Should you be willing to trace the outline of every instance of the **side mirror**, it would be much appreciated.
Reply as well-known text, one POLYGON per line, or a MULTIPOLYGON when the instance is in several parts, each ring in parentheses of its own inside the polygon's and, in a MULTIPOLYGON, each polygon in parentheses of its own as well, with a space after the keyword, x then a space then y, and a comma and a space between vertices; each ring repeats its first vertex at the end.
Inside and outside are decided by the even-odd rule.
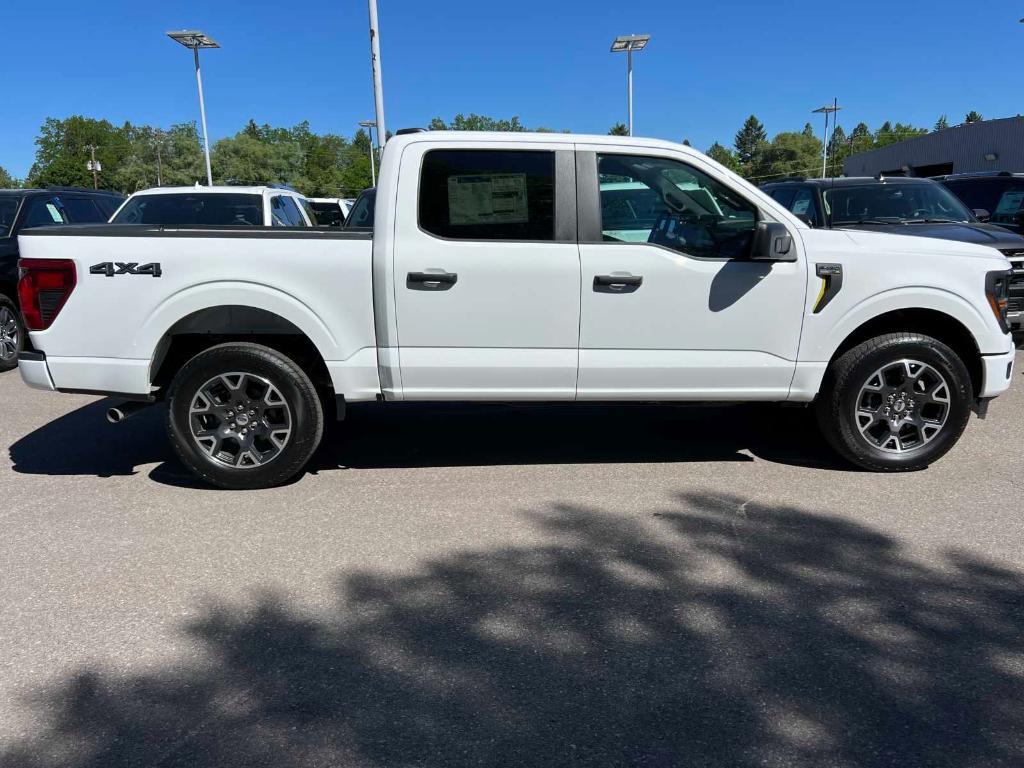
POLYGON ((986 222, 990 221, 991 217, 990 212, 985 209, 973 209, 973 215, 981 222, 986 222))
POLYGON ((788 230, 783 224, 775 222, 759 222, 755 233, 751 257, 753 260, 766 261, 796 261, 796 253, 792 237, 788 230))

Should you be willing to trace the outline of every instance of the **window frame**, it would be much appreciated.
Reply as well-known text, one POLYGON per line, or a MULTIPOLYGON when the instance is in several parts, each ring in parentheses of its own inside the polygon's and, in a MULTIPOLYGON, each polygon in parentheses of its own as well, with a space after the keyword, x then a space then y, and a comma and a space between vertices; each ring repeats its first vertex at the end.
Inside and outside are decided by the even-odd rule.
POLYGON ((511 150, 506 146, 489 144, 478 146, 440 146, 432 147, 423 152, 416 167, 415 206, 415 222, 417 230, 424 236, 447 243, 508 244, 520 243, 535 244, 577 243, 577 185, 573 147, 559 148, 542 147, 536 148, 517 147, 511 150), (553 235, 551 239, 509 239, 451 238, 426 230, 421 223, 419 207, 422 191, 424 165, 431 152, 462 152, 550 153, 553 157, 553 235))
POLYGON ((692 169, 726 187, 753 209, 755 235, 758 224, 766 220, 764 209, 746 193, 686 158, 642 150, 646 148, 639 147, 634 150, 618 148, 614 149, 577 149, 576 156, 577 197, 579 244, 610 246, 644 246, 656 248, 675 255, 701 262, 751 262, 749 255, 743 258, 723 256, 697 256, 658 243, 642 242, 617 242, 604 240, 602 232, 602 216, 598 167, 598 155, 615 155, 675 162, 692 169))

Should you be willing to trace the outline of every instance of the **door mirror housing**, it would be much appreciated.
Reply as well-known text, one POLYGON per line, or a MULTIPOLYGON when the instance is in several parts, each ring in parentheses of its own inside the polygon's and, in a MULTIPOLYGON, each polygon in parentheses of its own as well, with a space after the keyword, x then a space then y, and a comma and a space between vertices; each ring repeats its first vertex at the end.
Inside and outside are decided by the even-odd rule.
POLYGON ((989 222, 991 218, 991 215, 989 211, 985 209, 973 209, 972 214, 981 222, 989 222))
POLYGON ((751 256, 752 260, 767 261, 796 261, 796 252, 792 236, 783 224, 775 222, 766 222, 762 221, 757 224, 751 256))

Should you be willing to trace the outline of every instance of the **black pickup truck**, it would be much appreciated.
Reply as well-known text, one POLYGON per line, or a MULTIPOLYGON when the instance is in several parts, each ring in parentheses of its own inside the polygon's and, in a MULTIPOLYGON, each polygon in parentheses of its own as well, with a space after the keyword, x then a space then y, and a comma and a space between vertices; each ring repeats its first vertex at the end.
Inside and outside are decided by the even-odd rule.
POLYGON ((46 189, 22 189, 0 190, 0 372, 17 367, 17 353, 23 345, 25 336, 21 321, 17 296, 18 270, 18 233, 24 229, 73 223, 106 223, 125 198, 117 193, 69 187, 51 187, 46 189))
POLYGON ((952 240, 990 246, 1000 251, 1010 259, 1013 269, 1009 290, 1007 322, 1015 335, 1024 334, 1024 237, 1006 227, 987 222, 991 209, 971 209, 948 189, 950 183, 921 178, 892 177, 876 178, 845 177, 833 179, 788 179, 763 185, 762 189, 811 226, 875 231, 952 240))

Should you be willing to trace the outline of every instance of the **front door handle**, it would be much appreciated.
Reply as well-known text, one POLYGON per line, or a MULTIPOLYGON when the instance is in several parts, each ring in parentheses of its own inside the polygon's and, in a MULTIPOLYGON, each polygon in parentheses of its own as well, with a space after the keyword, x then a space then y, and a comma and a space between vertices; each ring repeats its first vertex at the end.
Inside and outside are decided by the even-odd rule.
POLYGON ((612 274, 610 275, 597 275, 594 277, 593 290, 598 292, 613 293, 626 293, 636 291, 642 284, 644 277, 626 274, 612 274))
POLYGON ((449 290, 457 281, 458 276, 457 273, 444 272, 409 272, 407 275, 407 288, 414 290, 449 290))

